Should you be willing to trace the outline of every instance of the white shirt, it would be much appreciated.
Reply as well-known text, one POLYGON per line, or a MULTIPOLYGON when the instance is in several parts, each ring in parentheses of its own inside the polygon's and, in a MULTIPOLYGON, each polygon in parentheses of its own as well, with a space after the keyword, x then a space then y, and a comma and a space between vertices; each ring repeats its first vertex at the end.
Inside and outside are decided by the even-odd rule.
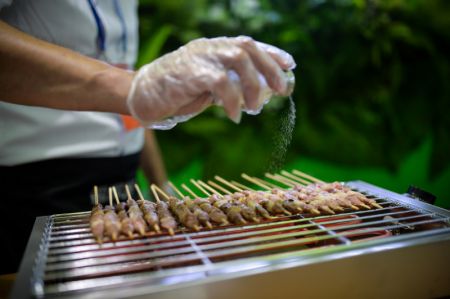
MULTIPOLYGON (((136 153, 143 147, 143 128, 126 132, 120 116, 113 113, 67 111, 6 103, 0 100, 0 165, 7 166, 55 158, 79 157, 114 157, 136 153)), ((88 0, 0 0, 0 19, 22 31, 43 40, 77 51, 88 56, 105 60, 110 63, 124 63, 132 67, 136 61, 138 41, 137 3, 133 0, 117 0, 123 21, 122 24, 113 0, 96 0, 96 9, 105 28, 105 54, 100 56, 97 41, 98 27, 88 0), (125 28, 127 43, 125 52, 123 38, 125 28)))

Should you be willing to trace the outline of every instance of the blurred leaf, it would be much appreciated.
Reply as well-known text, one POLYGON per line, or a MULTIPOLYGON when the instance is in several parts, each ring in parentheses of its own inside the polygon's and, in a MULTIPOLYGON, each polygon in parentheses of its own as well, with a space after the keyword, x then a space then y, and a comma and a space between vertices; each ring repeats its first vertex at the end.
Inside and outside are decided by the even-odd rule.
POLYGON ((137 64, 138 67, 142 66, 152 61, 160 56, 163 47, 169 36, 173 32, 173 27, 170 25, 162 25, 154 35, 147 38, 140 52, 139 58, 137 64))

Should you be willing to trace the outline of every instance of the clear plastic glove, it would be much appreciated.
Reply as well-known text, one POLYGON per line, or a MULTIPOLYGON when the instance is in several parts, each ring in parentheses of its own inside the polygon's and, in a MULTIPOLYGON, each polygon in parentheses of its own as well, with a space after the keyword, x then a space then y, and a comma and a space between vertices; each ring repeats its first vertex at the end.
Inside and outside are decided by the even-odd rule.
POLYGON ((176 122, 185 120, 199 113, 212 104, 219 103, 223 106, 228 117, 235 122, 239 122, 242 109, 256 110, 263 105, 261 74, 268 87, 278 94, 287 96, 290 91, 283 70, 290 70, 295 67, 295 63, 291 55, 276 47, 258 42, 249 37, 241 36, 232 38, 224 37, 209 39, 204 38, 195 40, 176 50, 161 57, 153 62, 142 67, 137 73, 133 81, 127 100, 127 104, 131 114, 145 126, 150 126, 169 117, 175 117, 176 122), (238 75, 239 80, 232 80, 229 75, 230 70, 238 75))

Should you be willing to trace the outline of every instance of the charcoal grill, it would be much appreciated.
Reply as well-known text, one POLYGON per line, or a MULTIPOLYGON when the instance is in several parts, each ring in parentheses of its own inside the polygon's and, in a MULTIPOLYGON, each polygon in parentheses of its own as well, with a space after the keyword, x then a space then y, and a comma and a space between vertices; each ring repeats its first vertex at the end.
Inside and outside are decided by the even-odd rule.
POLYGON ((377 297, 442 297, 450 294, 450 212, 407 196, 398 194, 361 181, 350 181, 343 184, 376 200, 383 208, 372 210, 348 211, 339 214, 310 217, 303 215, 280 217, 263 223, 222 227, 196 232, 181 230, 174 235, 156 234, 132 240, 125 239, 100 245, 95 242, 89 230, 89 212, 53 215, 37 218, 12 293, 12 298, 121 298, 288 298, 334 296, 350 298, 377 297))

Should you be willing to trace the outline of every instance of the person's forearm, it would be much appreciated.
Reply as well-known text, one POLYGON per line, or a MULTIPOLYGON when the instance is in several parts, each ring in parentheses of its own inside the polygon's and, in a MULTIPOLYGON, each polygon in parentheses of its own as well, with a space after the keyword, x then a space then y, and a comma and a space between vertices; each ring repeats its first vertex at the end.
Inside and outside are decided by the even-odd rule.
POLYGON ((35 38, 20 31, 0 21, 0 101, 19 104, 69 110, 115 112, 125 114, 129 114, 126 104, 126 100, 134 74, 72 51, 35 38))

